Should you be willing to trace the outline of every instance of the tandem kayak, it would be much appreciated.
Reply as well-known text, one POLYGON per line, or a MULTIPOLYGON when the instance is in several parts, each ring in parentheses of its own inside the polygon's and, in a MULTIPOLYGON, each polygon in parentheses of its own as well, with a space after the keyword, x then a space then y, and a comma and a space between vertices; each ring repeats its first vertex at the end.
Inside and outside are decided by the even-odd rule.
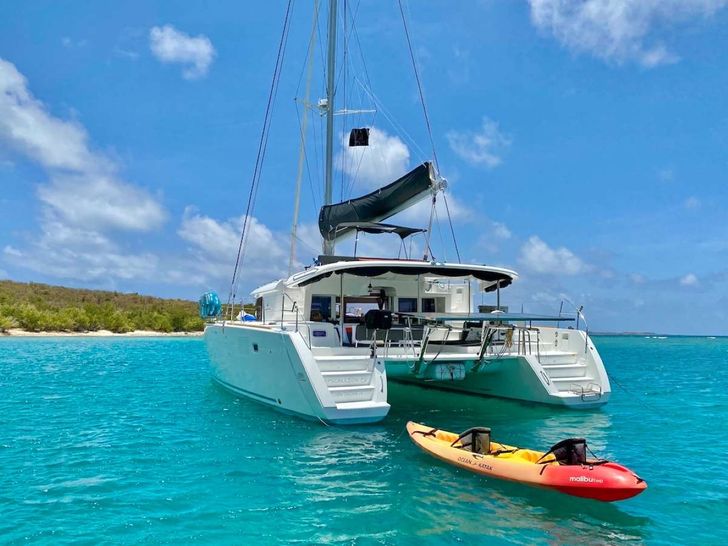
POLYGON ((582 439, 570 439, 559 442, 548 451, 543 452, 501 444, 490 440, 490 428, 474 428, 458 434, 437 429, 413 422, 407 422, 407 430, 411 439, 424 451, 448 463, 482 475, 556 490, 570 495, 609 502, 623 500, 636 496, 647 488, 646 482, 627 468, 614 462, 586 457, 586 442, 582 439))

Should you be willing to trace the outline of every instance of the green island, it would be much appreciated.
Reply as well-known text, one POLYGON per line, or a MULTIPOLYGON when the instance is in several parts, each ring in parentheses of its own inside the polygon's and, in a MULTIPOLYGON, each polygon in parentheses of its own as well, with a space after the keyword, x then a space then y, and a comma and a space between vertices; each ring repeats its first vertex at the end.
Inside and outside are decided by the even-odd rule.
POLYGON ((167 299, 131 293, 70 288, 36 283, 24 283, 2 280, 0 284, 0 334, 16 328, 31 332, 90 332, 106 330, 116 333, 123 333, 141 330, 167 333, 200 331, 204 329, 204 322, 198 315, 197 302, 178 299, 167 299))

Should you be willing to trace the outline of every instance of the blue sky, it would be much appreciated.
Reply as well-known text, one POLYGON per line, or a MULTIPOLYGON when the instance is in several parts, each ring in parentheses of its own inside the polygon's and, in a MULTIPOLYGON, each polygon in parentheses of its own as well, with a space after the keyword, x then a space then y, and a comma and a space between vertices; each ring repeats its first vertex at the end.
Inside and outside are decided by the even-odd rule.
MULTIPOLYGON (((728 88, 728 0, 553 0, 410 3, 409 23, 428 105, 441 172, 450 182, 448 197, 463 259, 512 267, 522 276, 504 295, 507 304, 533 311, 556 311, 563 295, 584 306, 592 329, 728 334, 728 102, 724 99, 728 88)), ((238 2, 132 3, 24 2, 4 11, 0 30, 0 278, 194 298, 210 287, 227 294, 286 3, 262 2, 253 10, 238 2)), ((363 193, 429 158, 430 148, 396 2, 348 1, 348 19, 356 12, 347 65, 346 107, 378 110, 346 120, 345 124, 373 124, 373 138, 355 178, 345 176, 360 159, 339 145, 336 196, 363 193), (361 89, 370 82, 375 101, 361 89)), ((295 2, 292 22, 240 292, 286 274, 300 131, 295 97, 303 98, 302 74, 312 17, 312 2, 295 2)), ((321 197, 319 116, 310 114, 309 163, 303 186, 297 262, 309 264, 318 244, 315 223, 321 197)), ((432 237, 436 258, 455 260, 442 209, 432 237)), ((321 51, 316 39, 312 101, 322 96, 321 51)), ((406 223, 425 226, 429 212, 425 203, 399 218, 406 223)), ((395 242, 368 237, 361 245, 365 252, 389 252, 395 242)))

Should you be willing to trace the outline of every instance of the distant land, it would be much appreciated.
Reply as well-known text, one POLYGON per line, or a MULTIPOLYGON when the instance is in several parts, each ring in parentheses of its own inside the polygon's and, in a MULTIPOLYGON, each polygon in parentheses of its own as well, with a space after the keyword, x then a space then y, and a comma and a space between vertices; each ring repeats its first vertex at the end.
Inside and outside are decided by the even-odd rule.
POLYGON ((611 332, 603 331, 605 332, 597 331, 590 331, 588 335, 599 336, 653 336, 666 335, 653 332, 632 331, 616 332, 611 332))
POLYGON ((24 283, 2 280, 0 284, 0 333, 49 332, 76 333, 80 334, 106 331, 119 334, 140 331, 166 333, 198 332, 204 330, 204 322, 199 318, 197 303, 189 300, 166 299, 132 293, 71 288, 35 283, 24 283))

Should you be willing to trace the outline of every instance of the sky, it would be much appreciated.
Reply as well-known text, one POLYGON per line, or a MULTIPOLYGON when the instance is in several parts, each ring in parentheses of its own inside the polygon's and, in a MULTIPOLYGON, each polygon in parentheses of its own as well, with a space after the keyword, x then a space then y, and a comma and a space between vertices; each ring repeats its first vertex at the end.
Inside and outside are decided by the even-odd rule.
MULTIPOLYGON (((466 2, 408 1, 403 4, 428 111, 440 174, 449 181, 446 195, 462 261, 506 266, 519 272, 519 280, 503 292, 503 302, 515 310, 555 312, 564 298, 583 307, 592 330, 728 335, 728 48, 728 0, 523 0, 466 2)), ((0 17, 0 278, 196 299, 206 289, 228 294, 287 4, 283 1, 257 3, 254 10, 243 2, 35 2, 17 2, 0 17)), ((337 107, 360 111, 337 119, 334 197, 351 198, 391 181, 433 156, 397 1, 351 0, 339 4, 340 20, 347 22, 340 41, 337 107), (372 126, 370 148, 349 149, 343 139, 351 126, 372 126)), ((238 294, 287 274, 302 119, 308 122, 295 267, 310 265, 320 246, 316 222, 322 199, 322 117, 305 103, 306 62, 313 17, 313 1, 293 1, 284 60, 272 110, 265 157, 249 229, 238 294)), ((430 238, 436 260, 457 260, 441 197, 430 238)), ((326 1, 314 37, 310 104, 324 96, 323 59, 326 1)), ((399 244, 386 236, 363 236, 359 254, 396 254, 399 244)), ((431 206, 426 201, 393 220, 426 228, 431 206)), ((350 240, 336 247, 339 254, 351 252, 350 240)), ((413 241, 413 254, 421 252, 422 240, 413 241)), ((491 294, 475 302, 493 303, 491 294)))

